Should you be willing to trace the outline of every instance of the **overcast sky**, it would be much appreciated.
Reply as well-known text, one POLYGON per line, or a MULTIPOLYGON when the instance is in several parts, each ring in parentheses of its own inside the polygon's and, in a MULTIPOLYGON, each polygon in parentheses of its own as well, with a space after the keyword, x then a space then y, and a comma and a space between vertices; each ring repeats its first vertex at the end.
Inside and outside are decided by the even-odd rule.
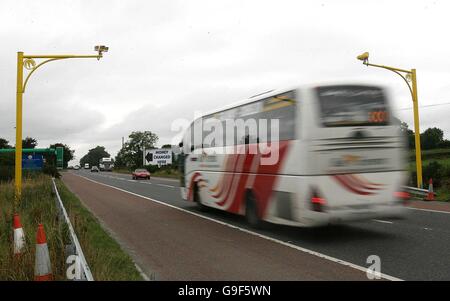
POLYGON ((136 130, 150 130, 160 136, 159 145, 170 143, 176 132, 171 131, 171 122, 178 118, 194 119, 194 111, 211 110, 266 90, 307 83, 344 81, 382 84, 390 88, 397 116, 412 127, 412 103, 408 88, 400 77, 389 71, 365 66, 354 57, 365 51, 370 51, 370 62, 417 70, 420 111, 420 130, 435 126, 444 129, 446 139, 450 137, 450 105, 430 105, 450 103, 449 17, 450 1, 299 1, 231 1, 206 0, 172 1, 114 1, 110 0, 94 1, 15 1, 0 0, 0 136, 14 144, 16 71, 17 50, 29 54, 93 54, 94 45, 105 44, 111 48, 102 60, 69 60, 49 63, 33 73, 24 96, 24 110, 23 135, 37 138, 40 147, 47 147, 50 143, 63 142, 75 149, 76 162, 91 148, 102 144, 114 157, 121 146, 121 138, 136 130))

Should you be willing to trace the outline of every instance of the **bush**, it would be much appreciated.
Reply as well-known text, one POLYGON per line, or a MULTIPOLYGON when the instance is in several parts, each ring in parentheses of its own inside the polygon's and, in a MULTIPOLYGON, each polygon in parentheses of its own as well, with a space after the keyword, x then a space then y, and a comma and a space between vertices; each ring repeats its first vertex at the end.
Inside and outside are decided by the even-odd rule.
POLYGON ((1 154, 0 155, 0 182, 4 182, 9 181, 14 178, 14 153, 3 153, 1 154))
POLYGON ((0 182, 7 182, 13 179, 14 177, 14 167, 12 166, 0 166, 0 182))
POLYGON ((158 170, 159 170, 158 166, 156 165, 148 165, 150 166, 146 166, 146 169, 151 173, 153 173, 157 171, 158 170))
POLYGON ((150 173, 154 173, 158 171, 161 172, 165 172, 169 174, 173 172, 172 171, 177 170, 177 166, 175 165, 164 165, 160 167, 159 167, 156 165, 150 165, 145 167, 150 173))
POLYGON ((450 148, 450 140, 444 140, 438 144, 438 148, 450 148))
POLYGON ((55 165, 51 164, 44 164, 42 171, 45 174, 47 174, 55 178, 60 178, 60 174, 57 169, 55 165))
MULTIPOLYGON (((436 161, 432 161, 427 165, 423 166, 422 175, 424 188, 427 189, 430 178, 433 180, 433 188, 437 188, 440 187, 445 179, 450 177, 450 168, 447 168, 443 165, 436 161)), ((417 175, 416 171, 411 172, 411 177, 410 184, 413 186, 417 186, 417 175)))

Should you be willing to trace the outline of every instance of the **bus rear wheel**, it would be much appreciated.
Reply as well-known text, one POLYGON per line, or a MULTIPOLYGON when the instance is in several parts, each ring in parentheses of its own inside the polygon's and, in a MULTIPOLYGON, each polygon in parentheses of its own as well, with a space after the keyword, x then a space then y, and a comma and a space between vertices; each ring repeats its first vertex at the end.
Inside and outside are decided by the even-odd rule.
POLYGON ((248 192, 246 198, 245 216, 246 218, 247 223, 253 228, 261 228, 262 224, 262 220, 261 220, 258 212, 258 208, 257 204, 256 199, 253 194, 254 193, 248 192))

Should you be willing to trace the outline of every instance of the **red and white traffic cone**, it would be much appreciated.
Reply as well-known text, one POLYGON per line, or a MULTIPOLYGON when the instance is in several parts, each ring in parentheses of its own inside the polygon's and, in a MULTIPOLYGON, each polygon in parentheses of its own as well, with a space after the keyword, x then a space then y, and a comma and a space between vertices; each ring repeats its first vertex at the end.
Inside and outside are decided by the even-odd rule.
POLYGON ((45 234, 43 224, 38 224, 37 238, 35 258, 35 281, 49 281, 53 280, 53 276, 51 270, 51 265, 48 248, 45 234))
POLYGON ((430 178, 429 183, 429 189, 425 200, 428 201, 434 201, 434 197, 433 186, 432 178, 430 178))
POLYGON ((19 215, 16 213, 13 218, 14 244, 14 255, 18 257, 21 253, 25 245, 25 237, 23 229, 21 224, 19 215))

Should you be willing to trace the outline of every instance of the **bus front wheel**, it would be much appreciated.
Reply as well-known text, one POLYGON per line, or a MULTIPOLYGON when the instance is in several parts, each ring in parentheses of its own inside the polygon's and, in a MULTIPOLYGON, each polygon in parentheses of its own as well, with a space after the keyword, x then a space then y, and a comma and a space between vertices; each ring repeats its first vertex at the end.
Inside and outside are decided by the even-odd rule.
POLYGON ((202 204, 199 191, 199 188, 197 184, 195 184, 194 189, 193 196, 194 198, 194 202, 197 204, 197 208, 201 211, 206 211, 207 207, 206 206, 202 204))

